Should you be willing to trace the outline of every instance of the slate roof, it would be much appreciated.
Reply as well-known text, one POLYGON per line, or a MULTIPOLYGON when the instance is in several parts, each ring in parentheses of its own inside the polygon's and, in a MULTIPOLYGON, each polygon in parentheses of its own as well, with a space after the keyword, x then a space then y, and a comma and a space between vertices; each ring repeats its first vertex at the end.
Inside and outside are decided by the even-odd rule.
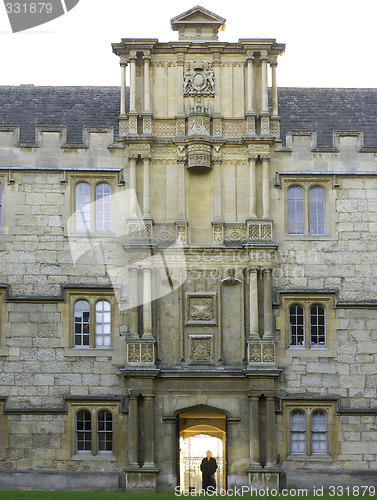
MULTIPOLYGON (((67 142, 82 142, 82 130, 84 126, 99 127, 113 127, 115 139, 118 135, 118 119, 120 106, 120 87, 66 87, 0 86, 0 126, 20 125, 20 141, 35 141, 35 126, 67 126, 67 142)), ((332 130, 360 130, 364 132, 364 146, 377 146, 377 89, 337 89, 315 88, 279 88, 279 114, 281 118, 282 139, 288 130, 317 130, 318 145, 332 146, 332 130)))

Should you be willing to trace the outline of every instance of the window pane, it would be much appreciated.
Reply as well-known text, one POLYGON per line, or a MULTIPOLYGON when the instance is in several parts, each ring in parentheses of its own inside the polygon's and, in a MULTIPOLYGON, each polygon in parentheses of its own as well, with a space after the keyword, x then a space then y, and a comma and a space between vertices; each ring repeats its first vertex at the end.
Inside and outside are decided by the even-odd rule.
POLYGON ((289 308, 289 346, 305 346, 305 339, 304 316, 304 310, 302 306, 298 305, 294 305, 289 308))
POLYGON ((110 309, 111 307, 109 301, 97 301, 95 308, 96 315, 95 330, 95 341, 96 347, 106 346, 106 347, 110 346, 111 330, 111 318, 110 309))
POLYGON ((107 411, 100 411, 97 416, 97 431, 98 449, 98 453, 111 453, 113 449, 113 425, 112 416, 111 412, 107 411))
POLYGON ((325 412, 317 411, 313 412, 311 421, 312 443, 312 454, 327 454, 327 417, 325 412))
POLYGON ((300 411, 291 412, 290 421, 291 449, 291 454, 297 453, 302 454, 306 454, 306 417, 304 413, 300 411))
POLYGON ((304 220, 304 192, 302 188, 296 186, 289 188, 288 193, 288 230, 289 234, 304 234, 305 227, 304 220))
POLYGON ((76 418, 76 449, 77 453, 82 453, 91 452, 91 415, 89 411, 82 410, 77 413, 76 418))
POLYGON ((310 234, 325 234, 325 190, 321 187, 317 187, 310 188, 309 193, 309 220, 310 234))
POLYGON ((325 315, 325 308, 319 305, 315 305, 310 308, 310 342, 311 346, 324 347, 326 346, 325 315))
POLYGON ((90 185, 87 183, 80 183, 76 185, 75 192, 75 204, 76 226, 76 231, 90 231, 90 192, 90 185))
POLYGON ((90 306, 88 302, 83 300, 75 302, 74 309, 74 347, 90 346, 90 306))
POLYGON ((96 231, 111 231, 111 188, 109 184, 103 183, 96 186, 96 231))

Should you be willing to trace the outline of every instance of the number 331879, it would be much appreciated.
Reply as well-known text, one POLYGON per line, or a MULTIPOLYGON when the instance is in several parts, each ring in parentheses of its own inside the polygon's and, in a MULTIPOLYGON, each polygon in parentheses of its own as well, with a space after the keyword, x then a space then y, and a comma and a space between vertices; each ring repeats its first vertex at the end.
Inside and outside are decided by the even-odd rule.
POLYGON ((35 3, 21 3, 16 2, 16 3, 5 3, 7 14, 18 14, 22 13, 27 14, 40 14, 44 13, 51 14, 53 9, 52 3, 45 3, 41 2, 35 3))

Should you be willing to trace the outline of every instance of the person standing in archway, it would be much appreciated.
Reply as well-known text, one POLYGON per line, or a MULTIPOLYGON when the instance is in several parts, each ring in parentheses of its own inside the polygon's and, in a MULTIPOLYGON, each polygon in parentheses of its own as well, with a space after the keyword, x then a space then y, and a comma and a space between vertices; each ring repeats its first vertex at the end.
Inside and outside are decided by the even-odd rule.
POLYGON ((216 460, 212 456, 211 450, 206 452, 206 457, 202 460, 201 464, 200 469, 202 473, 202 486, 203 490, 208 491, 210 486, 213 492, 216 488, 216 481, 214 475, 217 469, 217 464, 216 460))

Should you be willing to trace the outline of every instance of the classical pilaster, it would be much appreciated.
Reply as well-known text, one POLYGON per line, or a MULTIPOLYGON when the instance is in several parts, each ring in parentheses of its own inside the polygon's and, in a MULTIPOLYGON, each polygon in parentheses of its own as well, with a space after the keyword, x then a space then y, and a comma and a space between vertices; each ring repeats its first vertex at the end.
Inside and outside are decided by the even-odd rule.
POLYGON ((250 452, 250 463, 249 468, 255 469, 256 468, 261 468, 260 457, 260 429, 259 420, 259 395, 254 394, 250 395, 249 393, 249 406, 250 418, 249 422, 250 428, 249 432, 250 432, 249 442, 250 452))
POLYGON ((261 57, 262 75, 262 83, 261 88, 262 94, 261 98, 262 108, 262 113, 268 113, 268 87, 267 66, 268 61, 267 57, 267 53, 266 51, 262 51, 261 57))
POLYGON ((136 394, 130 393, 128 397, 129 402, 128 425, 128 465, 132 467, 139 467, 138 460, 138 398, 136 394))
POLYGON ((151 155, 142 155, 142 157, 144 168, 143 191, 143 218, 150 218, 151 210, 150 187, 150 167, 151 155))
POLYGON ((264 268, 262 272, 263 272, 263 280, 264 302, 264 329, 263 340, 273 340, 272 324, 273 326, 272 307, 272 302, 271 279, 271 268, 264 268))
POLYGON ((144 398, 144 428, 145 456, 143 468, 148 468, 155 467, 154 456, 154 406, 153 402, 154 396, 152 395, 145 395, 144 398))
POLYGON ((275 397, 272 395, 267 395, 266 398, 266 467, 276 467, 276 462, 275 423, 275 397))
POLYGON ((138 313, 137 308, 138 286, 138 281, 137 270, 135 267, 131 267, 129 271, 130 275, 130 288, 129 292, 130 300, 129 320, 130 334, 134 337, 138 337, 138 313))
POLYGON ((269 167, 270 155, 265 155, 261 156, 263 173, 263 186, 262 190, 263 194, 263 198, 262 202, 263 206, 263 219, 270 219, 270 196, 269 173, 269 167))
POLYGON ((247 81, 247 114, 254 113, 254 80, 254 57, 248 57, 247 60, 247 76, 248 74, 247 81))
POLYGON ((136 53, 132 52, 131 51, 130 60, 130 113, 136 113, 136 53))
POLYGON ((257 197, 256 192, 257 194, 256 185, 256 164, 258 157, 257 155, 250 155, 248 159, 249 159, 249 191, 250 195, 249 204, 249 218, 257 218, 257 197))
POLYGON ((138 159, 138 155, 131 155, 130 157, 129 155, 130 173, 130 218, 136 218, 137 216, 137 208, 136 185, 136 163, 138 159))
POLYGON ((214 109, 214 114, 216 115, 220 115, 221 113, 221 89, 220 66, 220 53, 216 52, 213 55, 213 68, 215 80, 215 86, 214 109))
POLYGON ((152 292, 151 269, 143 269, 143 332, 142 339, 153 339, 152 332, 152 292))
POLYGON ((125 116, 126 112, 126 71, 127 63, 123 61, 121 63, 120 61, 121 73, 121 103, 120 114, 125 116))
MULTIPOLYGON (((186 155, 182 154, 177 157, 178 168, 177 172, 178 194, 178 220, 186 220, 186 196, 185 175, 185 171, 186 155)), ((184 150, 184 146, 182 146, 183 152, 184 150)))
POLYGON ((276 59, 270 62, 272 78, 272 116, 278 116, 278 104, 277 83, 276 73, 277 65, 277 61, 276 59))
POLYGON ((180 117, 184 115, 184 108, 183 85, 184 62, 184 54, 182 53, 178 53, 177 56, 177 113, 180 117))
POLYGON ((249 330, 249 338, 253 340, 259 340, 260 338, 259 334, 258 317, 258 288, 257 284, 258 268, 251 268, 249 271, 249 317, 250 315, 249 321, 250 325, 249 330))
MULTIPOLYGON (((214 207, 213 205, 214 213, 214 221, 222 221, 222 167, 221 169, 222 160, 221 153, 212 156, 212 160, 214 171, 214 207)), ((219 148, 220 152, 222 150, 219 148)))
POLYGON ((144 65, 144 105, 143 112, 145 113, 149 113, 151 112, 150 105, 150 59, 151 61, 150 55, 150 51, 144 51, 144 57, 143 55, 144 65))

